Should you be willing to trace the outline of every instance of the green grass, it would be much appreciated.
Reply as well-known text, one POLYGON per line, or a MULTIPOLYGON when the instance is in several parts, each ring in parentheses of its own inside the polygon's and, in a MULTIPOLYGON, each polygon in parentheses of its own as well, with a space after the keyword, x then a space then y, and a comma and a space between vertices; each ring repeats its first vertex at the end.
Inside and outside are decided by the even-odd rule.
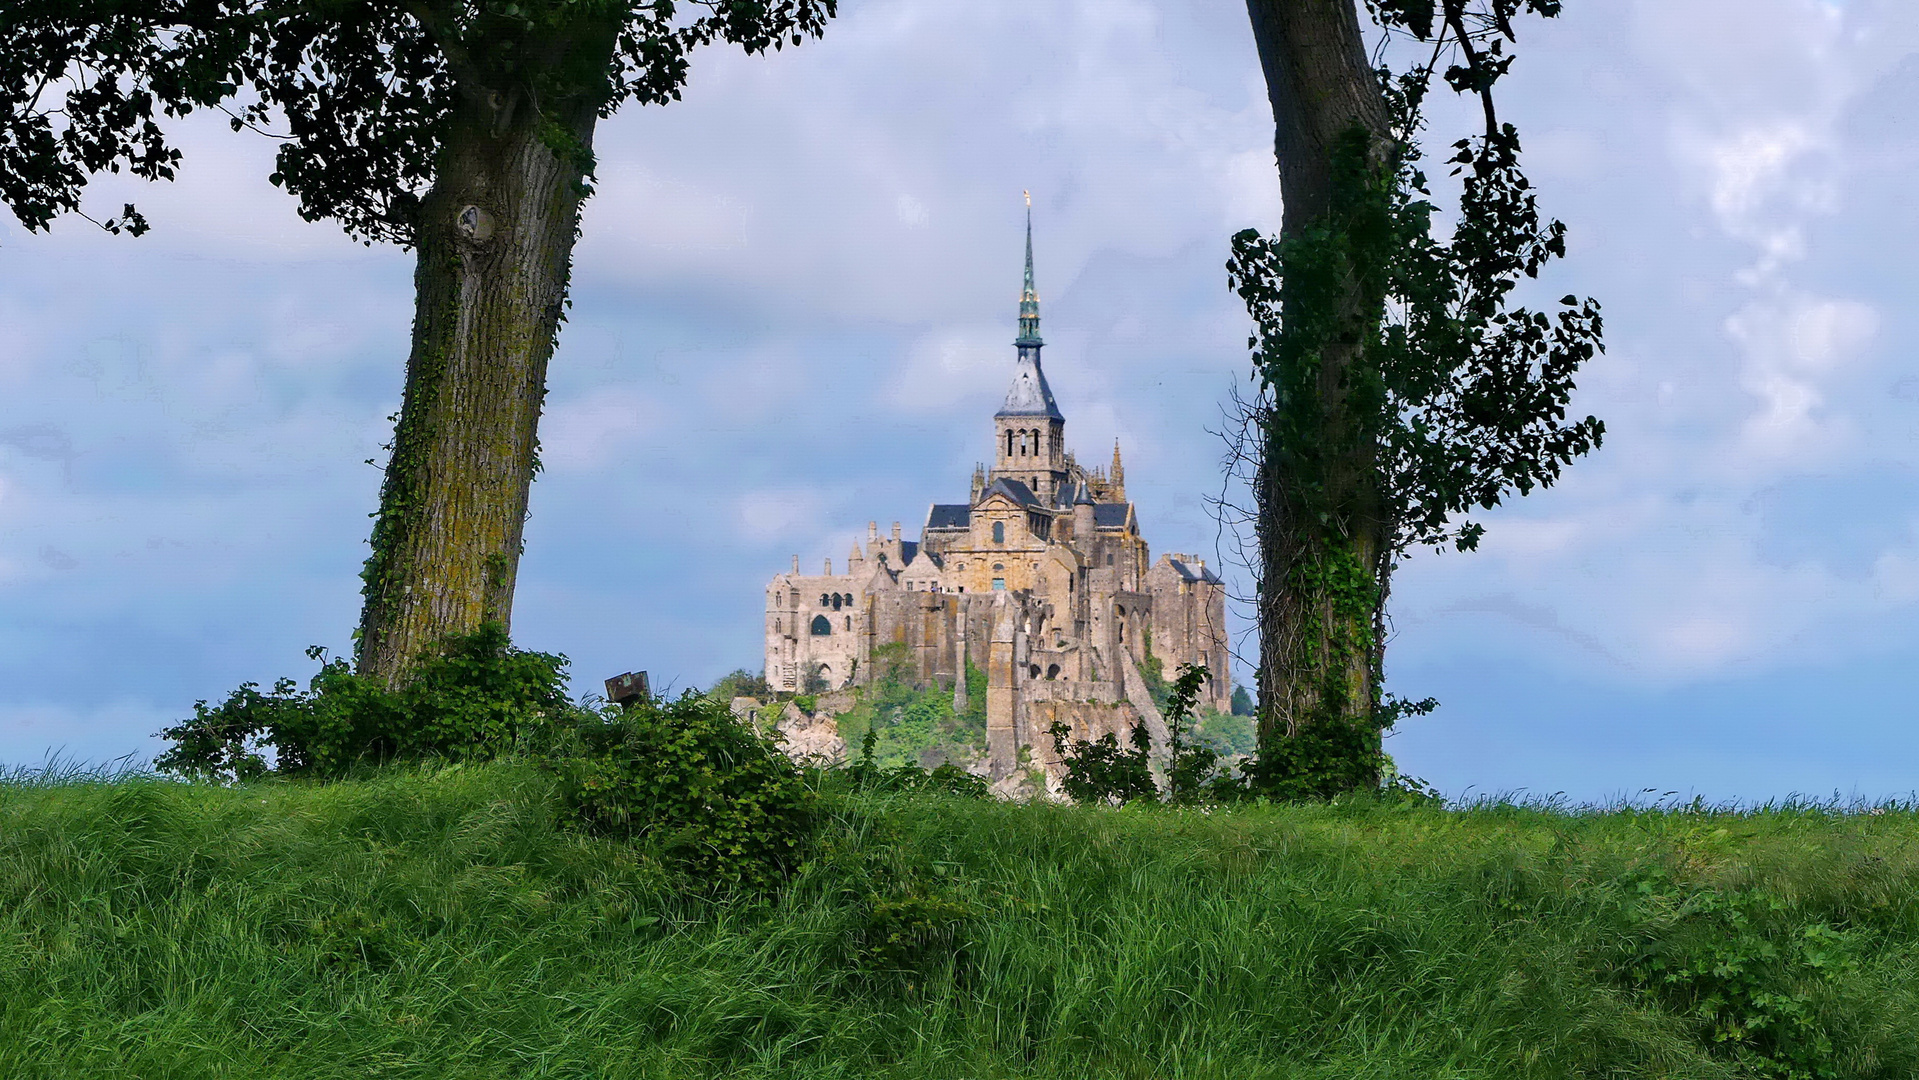
POLYGON ((1347 806, 1128 811, 877 797, 836 802, 815 862, 778 896, 762 902, 705 898, 629 844, 578 837, 556 825, 549 781, 525 766, 395 771, 326 786, 275 782, 229 789, 137 779, 20 779, 0 784, 0 1077, 1219 1077, 1223 1078, 1728 1077, 1770 1075, 1753 1042, 1716 1042, 1688 984, 1659 984, 1646 958, 1715 957, 1802 1011, 1799 1030, 1831 1041, 1818 1066, 1837 1078, 1919 1076, 1919 815, 1794 808, 1749 813, 1347 806), (872 893, 960 913, 950 950, 939 937, 885 971, 874 960, 888 910, 872 893))

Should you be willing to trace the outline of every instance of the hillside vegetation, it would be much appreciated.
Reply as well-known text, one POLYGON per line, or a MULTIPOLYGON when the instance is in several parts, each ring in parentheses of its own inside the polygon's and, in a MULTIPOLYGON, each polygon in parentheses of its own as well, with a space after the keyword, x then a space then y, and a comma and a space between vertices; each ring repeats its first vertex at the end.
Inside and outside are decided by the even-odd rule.
POLYGON ((516 763, 393 770, 331 784, 276 780, 226 788, 143 779, 20 778, 0 786, 0 1072, 8 1077, 1377 1077, 1919 1076, 1919 859, 1913 813, 1634 811, 1578 814, 1499 806, 1455 811, 1381 802, 1189 812, 1006 804, 934 794, 837 796, 802 870, 772 894, 718 896, 657 863, 647 847, 563 828, 553 776, 516 763))

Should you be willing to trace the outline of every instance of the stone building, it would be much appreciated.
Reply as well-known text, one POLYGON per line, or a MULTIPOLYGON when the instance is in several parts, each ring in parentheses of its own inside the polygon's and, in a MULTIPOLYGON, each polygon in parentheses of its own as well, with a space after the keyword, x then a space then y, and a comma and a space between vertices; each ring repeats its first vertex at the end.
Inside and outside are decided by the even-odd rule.
POLYGON ((976 466, 967 502, 931 505, 917 541, 902 539, 898 522, 885 537, 870 522, 865 544, 854 543, 839 573, 829 557, 818 574, 802 574, 798 558, 766 587, 765 666, 767 682, 778 691, 832 690, 862 684, 873 673, 876 648, 903 645, 912 677, 922 686, 951 687, 963 709, 968 665, 987 674, 988 772, 997 779, 1013 772, 1027 746, 1035 764, 1051 764, 1050 724, 1060 719, 1083 739, 1145 723, 1159 745, 1165 728, 1148 692, 1143 665, 1156 656, 1168 680, 1186 662, 1205 664, 1211 674, 1201 704, 1228 712, 1232 693, 1223 583, 1200 557, 1166 553, 1154 562, 1127 493, 1120 449, 1116 443, 1109 468, 1087 468, 1065 447, 1065 421, 1043 372, 1029 210, 1025 273, 1012 385, 993 421, 994 464, 976 466))

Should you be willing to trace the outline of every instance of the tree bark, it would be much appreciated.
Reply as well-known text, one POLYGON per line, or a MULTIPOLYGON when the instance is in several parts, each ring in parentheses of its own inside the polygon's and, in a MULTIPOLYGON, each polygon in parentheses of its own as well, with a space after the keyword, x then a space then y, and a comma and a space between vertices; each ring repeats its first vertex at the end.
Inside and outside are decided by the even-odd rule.
POLYGON ((546 390, 546 373, 562 315, 584 191, 583 178, 597 111, 578 102, 562 117, 540 112, 529 91, 489 92, 467 87, 444 142, 436 180, 422 200, 417 225, 416 310, 404 392, 365 570, 364 604, 357 648, 358 671, 391 687, 403 683, 421 656, 449 634, 472 631, 485 622, 509 624, 531 485, 537 466, 537 426, 546 390), (555 128, 577 140, 577 148, 551 146, 555 128))
MULTIPOLYGON (((1392 541, 1382 507, 1374 438, 1359 427, 1346 403, 1354 370, 1365 363, 1363 319, 1377 319, 1376 304, 1348 277, 1339 302, 1341 331, 1319 353, 1313 402, 1276 401, 1262 418, 1264 452, 1256 478, 1257 525, 1261 577, 1258 601, 1261 753, 1317 721, 1344 720, 1377 741, 1379 634, 1392 541), (1299 424, 1279 410, 1312 408, 1314 448, 1291 446, 1301 440, 1299 424), (1309 475, 1300 475, 1302 455, 1315 461, 1309 475)), ((1354 0, 1248 0, 1248 10, 1276 125, 1275 149, 1283 199, 1282 240, 1294 241, 1327 224, 1335 208, 1334 151, 1355 127, 1367 134, 1368 160, 1383 165, 1392 151, 1387 104, 1367 59, 1354 0)), ((1295 300, 1287 282, 1281 282, 1282 322, 1294 325, 1295 300)))

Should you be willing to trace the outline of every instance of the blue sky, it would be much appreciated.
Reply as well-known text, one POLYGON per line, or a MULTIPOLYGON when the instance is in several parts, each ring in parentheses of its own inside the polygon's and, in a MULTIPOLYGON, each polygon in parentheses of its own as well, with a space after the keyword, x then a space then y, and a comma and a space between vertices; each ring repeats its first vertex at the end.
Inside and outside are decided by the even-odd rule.
MULTIPOLYGON (((847 0, 824 40, 765 59, 705 53, 680 104, 624 111, 600 132, 601 184, 587 210, 571 318, 557 351, 514 629, 521 644, 571 655, 579 690, 633 667, 682 687, 758 662, 762 584, 794 556, 841 559, 870 519, 915 531, 930 502, 962 497, 1012 366, 1023 191, 1032 190, 1047 369, 1082 458, 1102 459, 1118 437, 1153 549, 1219 555, 1203 496, 1218 489, 1219 405, 1245 369, 1245 318, 1224 284, 1228 236, 1279 222, 1270 119, 1242 6, 1229 2, 847 0)), ((1801 794, 1881 797, 1918 789, 1919 365, 1913 365, 1919 212, 1907 188, 1919 162, 1919 23, 1899 0, 1581 0, 1555 23, 1527 22, 1501 105, 1524 135, 1529 169, 1572 242, 1543 289, 1595 295, 1606 306, 1609 352, 1583 376, 1575 406, 1608 421, 1605 449, 1571 467, 1559 487, 1491 513, 1481 553, 1413 556, 1395 577, 1389 685, 1443 703, 1389 742, 1402 767, 1451 793, 1564 792, 1576 800, 1669 791, 1751 800, 1801 794)), ((397 404, 411 308, 409 255, 354 245, 328 224, 307 225, 266 181, 273 146, 210 121, 180 126, 188 162, 174 185, 98 184, 97 207, 137 198, 156 228, 144 239, 106 237, 76 218, 35 236, 0 214, 0 762, 151 755, 151 732, 241 682, 310 673, 306 645, 347 648, 388 416, 397 404)), ((1469 121, 1442 108, 1434 143, 1469 121)))

